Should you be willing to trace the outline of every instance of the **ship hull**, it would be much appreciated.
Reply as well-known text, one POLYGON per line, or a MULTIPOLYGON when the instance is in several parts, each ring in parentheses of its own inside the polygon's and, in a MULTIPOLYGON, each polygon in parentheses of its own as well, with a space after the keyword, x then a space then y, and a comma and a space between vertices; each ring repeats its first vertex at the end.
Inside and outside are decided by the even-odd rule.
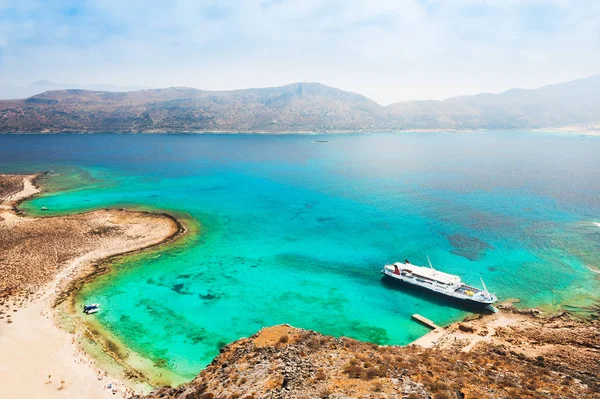
POLYGON ((458 297, 442 292, 430 289, 426 287, 417 284, 413 284, 409 282, 382 272, 386 284, 401 287, 410 294, 422 296, 424 294, 439 303, 455 305, 460 308, 466 310, 480 312, 486 310, 491 312, 491 303, 480 302, 472 299, 458 297))

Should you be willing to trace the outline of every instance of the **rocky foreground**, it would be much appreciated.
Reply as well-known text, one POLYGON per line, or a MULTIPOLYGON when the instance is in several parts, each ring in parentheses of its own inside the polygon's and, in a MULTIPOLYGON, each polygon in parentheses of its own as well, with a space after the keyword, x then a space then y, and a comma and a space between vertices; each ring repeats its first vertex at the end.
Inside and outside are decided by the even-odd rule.
POLYGON ((406 398, 410 399, 529 398, 600 398, 600 322, 573 319, 567 315, 544 318, 534 314, 521 313, 512 307, 502 311, 512 322, 499 322, 492 316, 491 320, 495 324, 492 335, 484 326, 491 321, 479 319, 457 324, 439 334, 446 338, 429 349, 415 345, 403 347, 384 347, 344 338, 339 339, 285 325, 267 328, 246 339, 242 339, 223 348, 220 355, 190 383, 177 388, 162 388, 145 397, 158 399, 283 398, 406 398))

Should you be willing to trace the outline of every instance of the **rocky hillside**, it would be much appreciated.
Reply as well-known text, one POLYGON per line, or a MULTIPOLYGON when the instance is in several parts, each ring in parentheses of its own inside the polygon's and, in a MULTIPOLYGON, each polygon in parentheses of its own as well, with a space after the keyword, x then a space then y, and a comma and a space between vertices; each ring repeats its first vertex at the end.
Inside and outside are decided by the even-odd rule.
POLYGON ((0 101, 0 132, 167 132, 190 131, 238 131, 242 132, 261 131, 269 132, 378 129, 382 127, 381 119, 382 107, 363 96, 314 83, 299 83, 277 88, 271 88, 213 92, 186 88, 174 88, 138 91, 122 93, 77 90, 51 91, 23 100, 0 101))
MULTIPOLYGON (((600 398, 600 381, 598 377, 600 354, 597 342, 600 337, 600 324, 572 320, 566 317, 545 321, 539 325, 537 338, 532 338, 529 330, 498 328, 494 343, 482 341, 467 351, 462 346, 439 348, 425 348, 413 345, 405 347, 382 347, 345 338, 338 339, 284 325, 264 329, 251 337, 237 341, 223 348, 220 355, 190 383, 177 388, 162 387, 145 398, 150 399, 290 398, 294 399, 325 398, 335 399, 352 398, 463 399, 504 398, 600 398), (546 358, 540 352, 514 351, 509 347, 497 343, 503 339, 510 339, 513 343, 519 341, 522 347, 535 344, 538 348, 560 347, 562 355, 546 358), (567 333, 575 326, 577 334, 567 333)), ((463 323, 456 328, 471 332, 473 337, 483 337, 487 332, 475 331, 472 323, 463 323)), ((533 318, 527 322, 538 323, 533 318)))
POLYGON ((390 119, 401 126, 409 126, 416 129, 510 129, 569 128, 597 129, 600 124, 600 74, 592 77, 540 88, 532 90, 512 89, 499 94, 483 94, 453 98, 443 101, 422 101, 395 103, 386 108, 393 117, 390 119))
POLYGON ((514 89, 498 94, 484 94, 454 98, 443 101, 422 101, 397 103, 384 107, 361 95, 314 83, 296 83, 281 87, 225 91, 206 91, 187 88, 175 88, 118 92, 75 90, 50 91, 21 100, 0 100, 0 132, 220 132, 301 132, 368 131, 425 129, 444 130, 568 128, 582 130, 600 128, 600 75, 533 90, 514 89))

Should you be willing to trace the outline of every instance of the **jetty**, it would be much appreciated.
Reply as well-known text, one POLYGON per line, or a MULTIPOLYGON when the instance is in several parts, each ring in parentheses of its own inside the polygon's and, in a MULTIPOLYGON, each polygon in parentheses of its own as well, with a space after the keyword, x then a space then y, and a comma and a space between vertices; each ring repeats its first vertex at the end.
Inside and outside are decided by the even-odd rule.
POLYGON ((427 318, 418 314, 414 314, 410 317, 415 320, 434 330, 438 329, 442 328, 434 323, 434 322, 427 318))
POLYGON ((439 339, 443 336, 446 331, 443 327, 439 326, 429 319, 421 315, 417 314, 414 314, 410 317, 414 320, 432 329, 433 330, 419 338, 410 344, 420 346, 424 348, 431 348, 435 347, 439 339))

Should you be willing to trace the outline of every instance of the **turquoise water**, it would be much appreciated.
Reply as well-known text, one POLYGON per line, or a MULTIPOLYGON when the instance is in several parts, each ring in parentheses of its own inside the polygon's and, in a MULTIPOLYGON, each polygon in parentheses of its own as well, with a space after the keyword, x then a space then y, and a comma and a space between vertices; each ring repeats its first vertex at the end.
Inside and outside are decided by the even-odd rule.
POLYGON ((108 135, 0 136, 0 171, 21 172, 52 170, 48 182, 51 191, 22 205, 34 215, 44 205, 53 214, 116 206, 169 210, 198 223, 200 232, 158 251, 124 259, 115 265, 117 272, 102 277, 82 289, 82 301, 102 303, 103 311, 97 314, 99 322, 127 346, 185 378, 191 378, 215 356, 221 346, 270 325, 282 323, 384 344, 406 344, 428 331, 409 319, 417 312, 443 325, 465 316, 465 311, 423 295, 382 283, 379 271, 385 262, 407 259, 425 265, 427 256, 442 270, 461 274, 468 283, 478 284, 480 276, 501 299, 519 298, 522 306, 582 308, 598 300, 600 280, 590 268, 600 268, 600 227, 592 224, 600 219, 600 138, 520 132, 475 134, 387 134, 318 136, 168 135, 108 135))

